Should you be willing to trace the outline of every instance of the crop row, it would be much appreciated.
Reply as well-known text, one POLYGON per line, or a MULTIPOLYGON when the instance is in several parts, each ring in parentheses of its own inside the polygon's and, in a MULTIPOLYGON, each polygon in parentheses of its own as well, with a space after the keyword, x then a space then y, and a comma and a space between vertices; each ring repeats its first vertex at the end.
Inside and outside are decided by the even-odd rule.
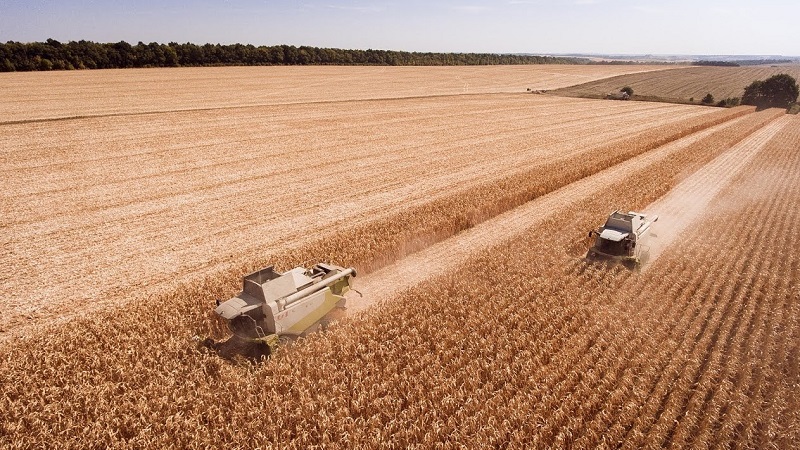
POLYGON ((791 198, 797 195, 798 134, 790 129, 797 124, 787 121, 784 131, 762 150, 758 160, 721 196, 714 215, 700 224, 723 232, 688 235, 658 275, 646 276, 630 290, 651 289, 624 308, 635 312, 632 322, 640 321, 655 352, 643 352, 636 357, 654 366, 654 376, 637 378, 650 385, 639 415, 629 433, 634 439, 628 441, 630 449, 646 444, 656 446, 702 447, 711 444, 763 447, 769 444, 783 447, 799 438, 790 425, 794 415, 765 405, 788 400, 772 397, 766 390, 792 382, 788 340, 799 331, 790 315, 798 306, 789 289, 797 280, 797 255, 785 249, 797 248, 796 238, 780 231, 785 226, 796 226, 800 216, 790 210, 791 198), (753 221, 753 217, 770 217, 775 219, 753 221), (774 385, 765 379, 764 373, 770 373, 774 385), (755 188, 760 192, 756 198, 751 197, 755 188), (736 231, 734 237, 725 230, 736 231))
MULTIPOLYGON (((280 351, 269 363, 255 367, 229 365, 192 347, 190 335, 214 329, 207 300, 229 293, 228 281, 208 280, 125 310, 70 322, 61 329, 12 342, 0 349, 0 428, 0 442, 15 447, 55 444, 64 447, 107 446, 127 447, 156 446, 191 447, 233 445, 291 448, 328 447, 370 447, 378 443, 398 447, 458 447, 460 443, 549 447, 576 444, 616 446, 623 442, 671 442, 682 438, 682 431, 659 425, 664 417, 684 418, 665 406, 688 410, 685 380, 701 380, 717 358, 706 365, 694 355, 716 345, 713 337, 739 329, 724 312, 742 309, 721 296, 716 307, 680 278, 656 295, 638 283, 648 277, 654 285, 678 271, 669 264, 689 266, 679 252, 666 253, 650 271, 638 277, 618 267, 585 264, 569 253, 574 241, 618 204, 641 209, 680 182, 680 174, 697 168, 776 117, 773 111, 752 114, 664 160, 631 174, 625 180, 567 208, 559 209, 522 236, 468 259, 457 272, 429 281, 359 319, 344 321, 280 351), (657 395, 671 380, 685 390, 657 395), (682 309, 672 303, 693 293, 682 309), (651 309, 642 322, 626 320, 651 309), (679 350, 672 356, 658 344, 679 350), (712 324, 702 329, 704 313, 712 324), (649 329, 663 332, 650 338, 649 329)), ((797 321, 784 311, 778 331, 770 334, 796 354, 797 321)), ((701 260, 726 277, 725 267, 740 267, 720 256, 701 260)), ((783 396, 791 392, 791 366, 785 365, 783 396)), ((742 251, 759 251, 756 241, 742 241, 742 251)), ((792 208, 785 194, 777 212, 792 208)), ((778 427, 783 423, 783 411, 772 411, 778 427)), ((725 226, 736 228, 736 220, 718 217, 725 226)), ((764 343, 755 334, 746 348, 764 343)), ((788 226, 797 226, 797 215, 788 215, 788 226)), ((797 151, 782 164, 796 164, 797 151)), ((778 193, 797 182, 777 184, 778 193)), ((686 245, 681 252, 703 247, 686 245)), ((796 256, 790 264, 797 276, 796 256)), ((461 202, 441 207, 462 208, 461 202)), ((716 277, 700 280, 708 286, 716 277)), ((293 263, 291 254, 282 263, 293 263)), ((744 408, 757 406, 743 401, 744 408)))

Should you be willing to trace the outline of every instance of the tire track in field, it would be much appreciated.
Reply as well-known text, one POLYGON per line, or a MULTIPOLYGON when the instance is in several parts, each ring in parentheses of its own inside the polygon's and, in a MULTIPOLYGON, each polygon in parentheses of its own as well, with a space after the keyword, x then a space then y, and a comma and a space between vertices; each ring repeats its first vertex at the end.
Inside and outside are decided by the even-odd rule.
POLYGON ((0 126, 26 125, 56 122, 77 121, 91 119, 117 118, 147 116, 183 113, 222 112, 234 110, 260 110, 264 108, 287 106, 303 106, 316 108, 321 106, 347 104, 354 104, 379 101, 386 102, 410 100, 445 99, 452 97, 506 95, 515 94, 511 92, 498 92, 496 93, 472 93, 429 95, 415 95, 400 97, 382 97, 362 99, 322 100, 318 101, 250 104, 246 105, 235 105, 200 108, 169 108, 157 110, 99 114, 93 114, 46 118, 36 118, 16 120, 0 121, 0 126))
POLYGON ((647 207, 644 211, 660 216, 654 229, 656 234, 650 238, 650 260, 643 270, 647 270, 658 257, 683 234, 692 223, 697 222, 708 209, 712 201, 781 129, 791 120, 788 115, 775 120, 739 143, 687 178, 665 196, 647 207))
POLYGON ((395 296, 400 292, 435 276, 454 269, 471 254, 485 250, 524 232, 530 228, 556 215, 558 210, 592 195, 598 190, 624 179, 630 172, 642 169, 727 127, 733 127, 746 118, 738 118, 685 137, 568 185, 494 218, 486 221, 451 238, 412 254, 397 262, 357 279, 356 286, 364 297, 358 297, 352 294, 348 297, 348 314, 354 314, 395 296))

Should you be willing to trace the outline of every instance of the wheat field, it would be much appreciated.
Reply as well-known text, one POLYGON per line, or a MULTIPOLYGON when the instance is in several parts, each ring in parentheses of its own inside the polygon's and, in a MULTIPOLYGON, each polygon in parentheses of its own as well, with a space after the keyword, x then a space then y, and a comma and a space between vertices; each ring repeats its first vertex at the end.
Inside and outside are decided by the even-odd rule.
MULTIPOLYGON (((800 352, 800 250, 794 230, 800 228, 800 120, 781 111, 573 99, 499 91, 468 95, 441 94, 434 82, 432 95, 169 110, 144 114, 123 108, 109 115, 97 99, 86 106, 93 114, 74 114, 68 106, 38 105, 31 115, 88 116, 57 120, 9 120, 0 126, 3 224, 2 326, 0 344, 0 445, 4 448, 476 448, 793 448, 800 445, 800 373, 797 363, 800 352), (355 295, 347 312, 326 329, 285 345, 265 363, 227 362, 196 346, 195 336, 223 337, 228 334, 213 312, 214 300, 236 294, 243 273, 270 263, 284 269, 321 260, 357 267, 355 295), (618 208, 659 214, 651 259, 640 271, 585 260, 587 232, 618 208)), ((337 68, 358 80, 359 69, 337 68)))
POLYGON ((665 70, 665 66, 652 65, 618 66, 527 65, 522 66, 404 67, 343 67, 327 66, 303 67, 298 66, 144 69, 62 72, 4 73, 0 77, 4 85, 4 94, 0 100, 0 123, 65 118, 139 113, 146 114, 179 110, 197 110, 287 104, 471 94, 526 92, 528 88, 535 90, 549 90, 621 74, 665 70))
MULTIPOLYGON (((463 218, 447 216, 438 206, 484 185, 494 185, 510 177, 538 177, 529 186, 549 186, 544 181, 561 175, 564 163, 570 161, 574 180, 599 168, 595 155, 615 141, 620 149, 632 146, 621 137, 626 133, 642 134, 635 145, 651 145, 665 136, 651 136, 656 130, 667 136, 688 131, 687 123, 702 125, 737 112, 642 103, 636 108, 609 102, 598 108, 583 100, 565 101, 529 95, 430 98, 248 108, 233 111, 171 112, 154 117, 137 115, 5 125, 0 144, 6 156, 0 169, 8 176, 2 201, 8 250, 0 258, 15 270, 0 290, 9 310, 0 327, 12 330, 34 318, 63 317, 105 304, 149 296, 181 283, 240 266, 243 261, 261 264, 311 241, 319 258, 392 257, 391 248, 375 248, 369 253, 329 238, 348 228, 352 236, 385 244, 401 234, 420 239, 456 227, 463 218), (397 219, 416 208, 422 221, 397 219), (337 243, 321 252, 317 242, 323 237, 337 243), (25 290, 25 298, 12 295, 25 290)), ((478 215, 487 207, 470 206, 478 215)))
POLYGON ((626 86, 633 88, 635 95, 671 101, 690 102, 698 103, 710 92, 716 101, 737 97, 742 97, 745 87, 757 79, 762 81, 773 75, 784 73, 800 80, 800 65, 781 65, 776 66, 712 67, 684 67, 666 71, 657 71, 646 73, 624 74, 558 89, 554 93, 558 95, 595 98, 604 96, 609 93, 614 93, 626 86))

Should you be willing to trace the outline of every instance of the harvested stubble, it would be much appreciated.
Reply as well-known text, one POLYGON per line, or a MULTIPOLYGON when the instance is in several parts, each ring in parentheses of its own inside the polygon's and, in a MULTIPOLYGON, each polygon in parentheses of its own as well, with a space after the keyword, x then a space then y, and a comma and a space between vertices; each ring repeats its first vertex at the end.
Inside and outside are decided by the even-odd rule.
POLYGON ((4 94, 0 100, 0 123, 49 120, 67 117, 84 117, 135 114, 182 110, 223 110, 237 107, 450 95, 501 93, 523 93, 528 88, 536 90, 550 90, 598 79, 622 74, 656 70, 666 70, 665 66, 619 66, 530 65, 521 66, 407 67, 360 67, 322 66, 300 67, 237 67, 71 71, 20 73, 0 73, 0 82, 4 87, 4 94))
POLYGON ((10 240, 0 262, 15 265, 15 275, 3 280, 0 292, 12 306, 0 326, 9 329, 29 323, 28 315, 35 309, 34 321, 51 318, 161 292, 180 282, 228 271, 236 280, 243 256, 260 255, 247 269, 275 261, 306 263, 323 259, 355 264, 360 269, 371 269, 521 203, 680 136, 747 112, 748 108, 721 110, 659 104, 596 102, 518 95, 435 98, 240 109, 220 115, 215 111, 107 118, 3 126, 0 148, 7 150, 2 169, 9 176, 1 205, 11 213, 2 218, 10 240), (24 298, 13 294, 25 290, 24 298))
MULTIPOLYGON (((765 442, 797 444, 797 365, 800 329, 797 292, 787 292, 799 277, 796 250, 782 259, 768 260, 774 251, 799 248, 793 233, 781 233, 768 221, 743 221, 751 214, 775 214, 785 230, 800 227, 800 214, 790 200, 799 196, 800 136, 795 118, 746 172, 785 169, 773 185, 760 184, 775 201, 748 203, 744 210, 728 209, 702 223, 700 229, 722 228, 763 234, 764 240, 736 239, 725 233, 699 233, 662 256, 653 268, 639 277, 617 267, 588 266, 567 252, 576 238, 595 225, 605 211, 621 204, 642 208, 675 185, 684 171, 693 170, 752 132, 752 127, 733 127, 648 168, 630 174, 626 180, 554 215, 525 235, 467 261, 460 270, 416 288, 360 320, 345 321, 279 352, 270 363, 255 368, 232 366, 192 349, 188 338, 200 324, 211 324, 206 299, 225 293, 221 282, 161 298, 176 309, 170 313, 153 312, 152 302, 132 310, 77 321, 48 336, 31 337, 0 350, 2 441, 10 446, 45 446, 190 447, 234 445, 284 448, 396 446, 456 448, 460 443, 533 447, 577 445, 582 447, 657 446, 681 442, 683 424, 693 429, 687 399, 726 396, 734 401, 707 425, 726 432, 733 442, 752 447, 765 442), (735 276, 724 285, 776 287, 730 295, 717 288, 718 280, 735 276), (741 299, 756 309, 734 324, 741 299), (702 353, 734 349, 703 364, 702 353), (715 370, 723 370, 729 383, 713 385, 715 370)), ((751 124, 776 117, 768 111, 741 119, 751 124)), ((693 447, 711 442, 688 440, 693 447)))
MULTIPOLYGON (((348 230, 344 233, 293 248, 278 258, 308 264, 321 258, 329 257, 371 270, 404 256, 418 248, 408 242, 423 246, 455 234, 480 222, 568 184, 586 177, 654 148, 695 132, 751 112, 751 107, 742 107, 730 110, 722 110, 710 115, 653 128, 627 138, 625 142, 604 145, 562 160, 536 165, 529 170, 515 173, 507 177, 472 186, 468 195, 460 191, 427 203, 348 230), (364 247, 348 245, 351 241, 369 244, 364 247)), ((756 115, 742 124, 736 136, 740 139, 761 127, 778 113, 773 111, 765 115, 756 115)), ((726 143, 733 144, 727 135, 715 135, 714 139, 727 139, 726 143)))

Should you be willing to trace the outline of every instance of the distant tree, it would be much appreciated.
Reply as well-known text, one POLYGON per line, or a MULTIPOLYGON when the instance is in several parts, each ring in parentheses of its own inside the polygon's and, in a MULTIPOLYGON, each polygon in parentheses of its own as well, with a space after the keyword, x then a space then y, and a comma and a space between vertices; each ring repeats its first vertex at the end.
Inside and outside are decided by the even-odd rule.
POLYGON ((620 92, 625 93, 630 96, 632 96, 634 91, 633 90, 631 87, 627 86, 624 86, 620 91, 620 92))
POLYGON ((732 98, 727 98, 723 101, 725 101, 725 106, 728 107, 732 107, 739 106, 742 100, 738 97, 730 97, 732 98))
POLYGON ((711 93, 707 93, 707 95, 700 101, 704 104, 713 104, 714 100, 714 98, 712 94, 711 93))
POLYGON ((743 104, 756 106, 759 110, 772 107, 784 108, 788 108, 797 100, 800 93, 800 88, 794 78, 787 74, 779 74, 771 77, 764 81, 755 81, 746 87, 742 100, 743 104))
POLYGON ((39 70, 44 71, 48 71, 53 69, 53 62, 46 58, 42 58, 38 60, 38 62, 39 70))
POLYGON ((165 66, 170 67, 175 67, 179 65, 179 61, 177 53, 178 52, 174 49, 177 44, 173 45, 171 44, 164 48, 163 51, 164 57, 163 61, 165 66))
POLYGON ((764 81, 756 80, 746 87, 742 99, 742 103, 747 105, 758 106, 763 103, 763 87, 764 81))

